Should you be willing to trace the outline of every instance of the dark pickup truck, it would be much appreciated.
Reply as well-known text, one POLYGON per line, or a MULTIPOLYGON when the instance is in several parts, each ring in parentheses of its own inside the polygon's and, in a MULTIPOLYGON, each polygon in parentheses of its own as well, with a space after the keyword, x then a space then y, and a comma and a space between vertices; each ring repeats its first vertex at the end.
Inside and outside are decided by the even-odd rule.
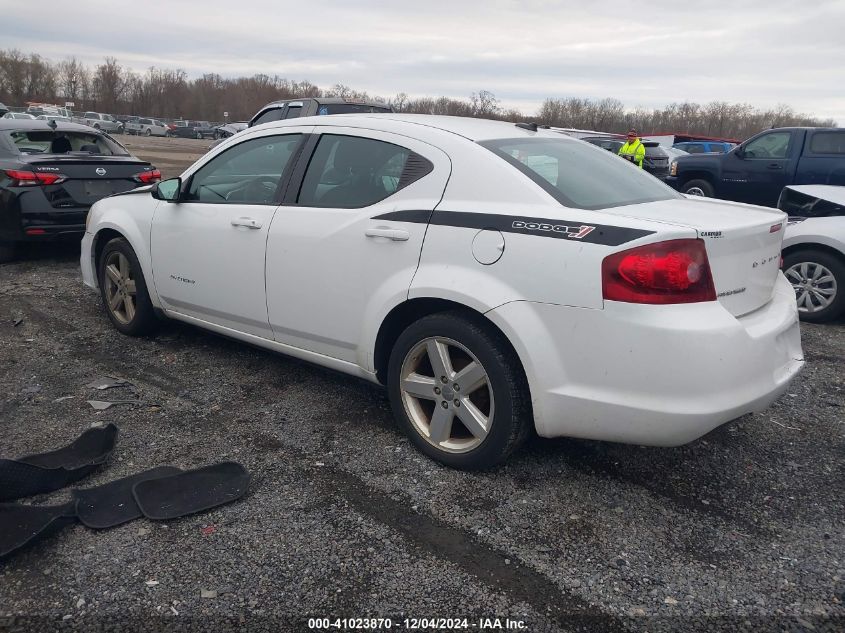
POLYGON ((749 139, 726 154, 702 154, 678 157, 673 163, 666 182, 682 193, 716 198, 773 207, 777 205, 779 195, 785 186, 809 184, 845 185, 845 129, 833 128, 777 128, 765 131, 749 139))

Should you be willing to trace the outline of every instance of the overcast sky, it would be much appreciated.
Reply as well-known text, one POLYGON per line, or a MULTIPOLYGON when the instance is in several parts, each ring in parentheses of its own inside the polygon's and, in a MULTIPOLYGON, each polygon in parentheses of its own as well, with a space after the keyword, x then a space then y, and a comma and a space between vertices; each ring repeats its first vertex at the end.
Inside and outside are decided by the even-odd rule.
POLYGON ((706 1, 622 0, 461 0, 413 2, 369 0, 289 2, 285 0, 187 0, 124 2, 109 0, 44 1, 31 5, 20 0, 0 0, 0 48, 16 48, 58 60, 73 55, 92 65, 109 55, 140 72, 151 66, 185 69, 191 77, 210 72, 233 76, 261 73, 311 81, 324 88, 340 83, 386 98, 396 94, 465 97, 481 89, 493 91, 504 105, 532 114, 545 97, 616 97, 630 107, 653 107, 684 100, 746 102, 762 108, 784 103, 799 111, 845 123, 845 0, 710 0, 706 1))

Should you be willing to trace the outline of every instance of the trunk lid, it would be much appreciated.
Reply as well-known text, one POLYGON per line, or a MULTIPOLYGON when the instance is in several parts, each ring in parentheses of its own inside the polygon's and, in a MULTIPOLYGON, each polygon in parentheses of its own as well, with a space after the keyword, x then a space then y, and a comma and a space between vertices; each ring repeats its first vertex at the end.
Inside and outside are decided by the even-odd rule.
POLYGON ((741 316, 759 308, 771 300, 780 267, 781 247, 787 216, 778 210, 704 198, 690 198, 681 200, 672 200, 608 209, 604 212, 694 229, 698 237, 704 240, 718 299, 726 309, 736 316, 741 316))
POLYGON ((99 156, 82 153, 70 153, 50 155, 22 155, 19 159, 30 165, 33 171, 60 174, 66 177, 66 181, 53 185, 43 185, 43 192, 54 208, 88 207, 98 200, 109 195, 130 190, 143 185, 134 178, 141 172, 153 170, 151 164, 131 156, 99 156))

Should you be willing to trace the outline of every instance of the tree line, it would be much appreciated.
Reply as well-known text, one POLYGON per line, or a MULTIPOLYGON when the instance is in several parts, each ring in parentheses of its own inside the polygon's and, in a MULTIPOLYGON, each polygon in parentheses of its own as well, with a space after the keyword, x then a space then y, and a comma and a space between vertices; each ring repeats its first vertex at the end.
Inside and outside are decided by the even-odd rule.
POLYGON ((705 104, 687 102, 670 104, 662 108, 627 108, 622 101, 612 98, 596 99, 572 97, 546 99, 534 116, 505 108, 491 91, 481 90, 464 99, 441 96, 412 98, 402 92, 390 97, 371 95, 342 84, 321 88, 310 82, 260 74, 249 77, 227 78, 213 72, 191 79, 185 71, 152 67, 142 74, 124 66, 111 56, 92 68, 72 57, 56 63, 35 53, 26 54, 16 49, 0 50, 0 102, 19 107, 29 102, 63 103, 71 100, 75 110, 91 110, 116 114, 134 114, 168 119, 179 118, 219 121, 227 111, 231 120, 247 120, 267 102, 300 97, 335 96, 356 99, 374 99, 388 103, 401 112, 481 117, 512 121, 531 121, 554 126, 622 133, 633 127, 644 133, 685 132, 716 137, 743 139, 771 126, 837 126, 835 121, 797 112, 785 105, 767 109, 756 108, 750 104, 715 101, 705 104))

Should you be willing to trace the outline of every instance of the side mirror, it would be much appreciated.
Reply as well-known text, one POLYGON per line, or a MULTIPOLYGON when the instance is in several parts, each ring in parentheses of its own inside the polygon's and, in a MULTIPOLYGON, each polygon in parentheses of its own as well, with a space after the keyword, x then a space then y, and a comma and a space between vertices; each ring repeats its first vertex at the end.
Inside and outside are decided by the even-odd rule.
POLYGON ((746 155, 744 150, 743 150, 742 146, 738 146, 734 149, 734 153, 737 158, 741 159, 745 158, 746 155))
POLYGON ((178 202, 180 194, 182 182, 181 178, 177 177, 160 182, 154 185, 151 190, 152 196, 156 199, 171 202, 178 202))

